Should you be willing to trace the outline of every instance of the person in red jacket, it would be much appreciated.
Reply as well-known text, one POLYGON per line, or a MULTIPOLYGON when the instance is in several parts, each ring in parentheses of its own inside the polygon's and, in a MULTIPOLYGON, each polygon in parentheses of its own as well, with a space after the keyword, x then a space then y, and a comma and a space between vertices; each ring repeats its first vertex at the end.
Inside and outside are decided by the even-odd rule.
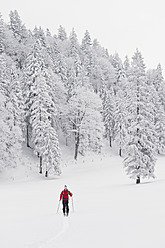
POLYGON ((73 197, 72 196, 73 194, 68 190, 66 185, 65 184, 64 189, 61 193, 60 196, 60 202, 62 199, 63 209, 63 213, 65 217, 65 215, 68 216, 69 212, 69 196, 73 197))

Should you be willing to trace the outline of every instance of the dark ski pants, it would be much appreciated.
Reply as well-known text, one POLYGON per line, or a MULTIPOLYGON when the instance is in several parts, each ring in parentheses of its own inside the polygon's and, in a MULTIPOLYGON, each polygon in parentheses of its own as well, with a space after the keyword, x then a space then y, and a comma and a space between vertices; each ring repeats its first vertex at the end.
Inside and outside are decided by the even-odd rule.
POLYGON ((68 216, 69 212, 69 205, 67 204, 69 204, 68 200, 63 201, 65 200, 62 201, 63 207, 63 211, 64 215, 66 213, 68 216))

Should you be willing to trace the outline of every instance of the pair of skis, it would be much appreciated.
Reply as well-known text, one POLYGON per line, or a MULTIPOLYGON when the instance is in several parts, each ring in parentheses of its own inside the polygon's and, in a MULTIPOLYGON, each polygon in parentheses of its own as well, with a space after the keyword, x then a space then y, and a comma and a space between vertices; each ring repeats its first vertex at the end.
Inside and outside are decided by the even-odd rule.
MULTIPOLYGON (((56 211, 57 215, 59 211, 60 203, 62 201, 59 201, 57 209, 57 213, 56 211)), ((74 206, 73 201, 73 197, 71 198, 72 200, 72 209, 74 213, 74 206)))

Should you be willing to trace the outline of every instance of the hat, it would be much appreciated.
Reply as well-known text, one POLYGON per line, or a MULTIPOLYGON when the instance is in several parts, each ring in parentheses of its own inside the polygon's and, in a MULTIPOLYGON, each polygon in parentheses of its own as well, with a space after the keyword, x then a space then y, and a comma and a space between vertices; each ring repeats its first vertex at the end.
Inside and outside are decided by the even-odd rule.
POLYGON ((67 185, 65 185, 64 188, 67 188, 67 185))

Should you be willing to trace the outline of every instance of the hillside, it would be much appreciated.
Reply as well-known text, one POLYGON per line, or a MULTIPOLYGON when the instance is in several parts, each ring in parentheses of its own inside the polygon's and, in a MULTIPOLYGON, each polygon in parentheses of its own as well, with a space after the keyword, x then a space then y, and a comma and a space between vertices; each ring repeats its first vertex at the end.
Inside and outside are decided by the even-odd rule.
MULTIPOLYGON (((144 180, 140 185, 137 185, 125 175, 122 164, 122 160, 119 156, 106 154, 104 157, 90 157, 86 160, 75 163, 69 162, 69 154, 66 154, 61 177, 51 177, 46 179, 34 172, 28 173, 32 170, 27 171, 26 180, 15 180, 1 183, 0 192, 1 211, 0 212, 0 230, 1 236, 0 243, 0 247, 7 248, 66 248, 102 247, 125 248, 163 248, 165 241, 164 234, 165 202, 164 198, 165 176, 164 157, 160 156, 157 161, 156 172, 156 179, 151 181, 144 180), (63 187, 66 183, 73 194, 74 212, 72 206, 72 201, 70 201, 70 214, 68 218, 62 215, 61 206, 59 213, 56 213, 60 193, 63 187), (68 166, 64 166, 67 160, 68 166)), ((30 154, 27 154, 27 159, 29 162, 30 154)), ((17 172, 17 179, 19 178, 17 172)))

